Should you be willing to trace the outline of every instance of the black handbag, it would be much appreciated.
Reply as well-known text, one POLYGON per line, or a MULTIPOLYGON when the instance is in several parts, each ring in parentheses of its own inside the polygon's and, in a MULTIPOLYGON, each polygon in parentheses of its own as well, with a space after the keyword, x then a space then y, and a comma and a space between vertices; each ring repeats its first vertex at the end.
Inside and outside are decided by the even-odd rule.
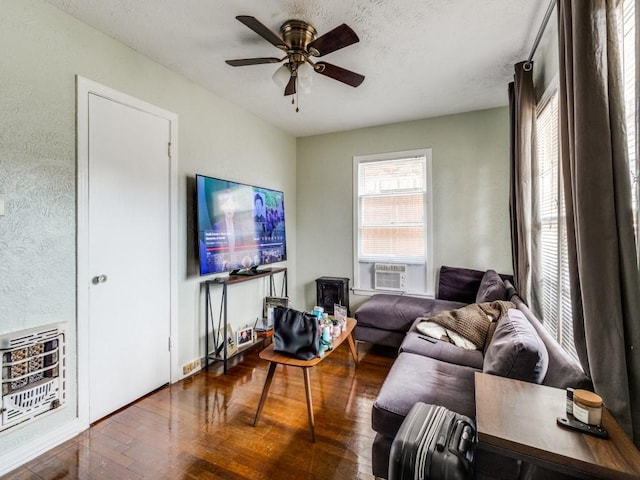
POLYGON ((274 307, 274 331, 273 336, 274 348, 274 352, 285 354, 301 360, 309 360, 319 355, 319 346, 318 323, 317 318, 312 314, 284 307, 274 307))

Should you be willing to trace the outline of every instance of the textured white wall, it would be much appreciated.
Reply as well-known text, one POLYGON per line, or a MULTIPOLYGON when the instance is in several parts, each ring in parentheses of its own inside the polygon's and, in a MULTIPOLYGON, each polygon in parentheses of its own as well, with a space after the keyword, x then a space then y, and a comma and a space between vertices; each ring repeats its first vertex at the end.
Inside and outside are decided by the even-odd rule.
MULTIPOLYGON (((297 153, 298 251, 305 253, 298 258, 297 269, 298 282, 307 308, 316 302, 315 279, 321 276, 337 276, 353 278, 353 193, 352 156, 426 148, 432 148, 434 255, 435 269, 443 265, 482 269, 492 268, 502 273, 512 272, 510 241, 508 196, 509 190, 509 129, 507 108, 498 108, 416 121, 298 139, 297 153)), ((354 306, 363 301, 363 297, 352 297, 351 302, 354 306)))
MULTIPOLYGON (((14 461, 15 452, 28 450, 42 434, 70 427, 76 416, 76 321, 87 321, 75 317, 76 156, 75 113, 76 105, 75 78, 77 74, 179 114, 178 151, 179 305, 178 357, 180 366, 204 354, 204 302, 195 263, 191 179, 198 173, 251 183, 284 191, 288 221, 290 283, 295 285, 296 199, 296 139, 225 101, 108 37, 39 0, 0 0, 0 35, 0 193, 6 194, 6 214, 0 218, 0 334, 62 320, 69 323, 68 359, 69 406, 29 425, 16 428, 0 436, 0 473, 14 461)), ((231 299, 235 322, 243 324, 256 319, 251 300, 262 294, 259 285, 239 289, 231 299)))

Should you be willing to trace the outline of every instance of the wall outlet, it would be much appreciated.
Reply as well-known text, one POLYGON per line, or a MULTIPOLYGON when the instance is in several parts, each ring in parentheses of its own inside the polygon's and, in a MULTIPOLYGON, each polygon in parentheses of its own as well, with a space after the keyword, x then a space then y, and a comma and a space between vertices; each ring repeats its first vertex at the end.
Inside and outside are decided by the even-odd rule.
POLYGON ((197 359, 184 365, 183 368, 183 375, 187 375, 194 371, 195 370, 199 370, 201 367, 201 359, 197 359))

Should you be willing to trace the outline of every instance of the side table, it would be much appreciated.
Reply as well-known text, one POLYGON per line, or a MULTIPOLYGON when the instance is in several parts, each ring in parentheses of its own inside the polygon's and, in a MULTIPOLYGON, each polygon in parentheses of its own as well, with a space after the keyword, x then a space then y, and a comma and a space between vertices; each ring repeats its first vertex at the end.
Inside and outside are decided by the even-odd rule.
POLYGON ((478 448, 492 451, 550 469, 582 478, 640 479, 640 453, 607 409, 603 410, 602 425, 608 432, 610 438, 604 439, 560 427, 556 423, 556 417, 565 417, 566 394, 564 390, 482 373, 475 373, 476 417, 478 440, 478 448))

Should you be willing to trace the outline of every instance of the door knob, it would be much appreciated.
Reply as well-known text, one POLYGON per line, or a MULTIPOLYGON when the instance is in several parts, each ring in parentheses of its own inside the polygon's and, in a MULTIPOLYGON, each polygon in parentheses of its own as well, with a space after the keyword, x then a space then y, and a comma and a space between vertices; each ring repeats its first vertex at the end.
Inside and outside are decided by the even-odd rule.
POLYGON ((97 284, 104 283, 107 281, 107 276, 104 274, 100 274, 102 275, 95 276, 92 280, 93 284, 97 284))

